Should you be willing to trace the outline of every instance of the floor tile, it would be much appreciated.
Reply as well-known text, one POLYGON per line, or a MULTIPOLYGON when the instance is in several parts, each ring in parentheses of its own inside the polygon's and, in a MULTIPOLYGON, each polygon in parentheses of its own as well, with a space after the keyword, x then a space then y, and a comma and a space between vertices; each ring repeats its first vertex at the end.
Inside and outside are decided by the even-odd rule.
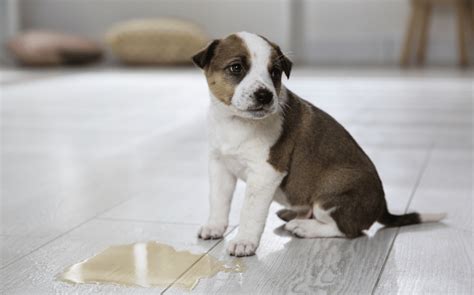
POLYGON ((473 167, 474 161, 472 149, 451 149, 435 148, 432 154, 420 184, 420 188, 441 189, 445 188, 450 189, 468 189, 472 190, 473 180, 473 167))
POLYGON ((1 253, 0 268, 17 260, 33 251, 37 249, 47 242, 49 241, 48 237, 22 236, 4 236, 0 236, 0 251, 1 253))
POLYGON ((473 231, 473 208, 472 204, 473 192, 471 189, 441 189, 419 188, 416 192, 410 206, 410 211, 415 211, 421 213, 446 213, 447 217, 441 222, 451 228, 462 229, 468 231, 473 231))
POLYGON ((366 124, 370 126, 377 125, 382 125, 386 126, 395 125, 409 127, 419 126, 427 128, 447 126, 452 128, 463 127, 468 127, 473 123, 472 113, 472 109, 444 109, 430 108, 428 106, 425 108, 412 109, 408 108, 391 108, 387 109, 381 108, 367 108, 359 112, 357 117, 353 121, 357 124, 366 124))
MULTIPOLYGON (((367 293, 372 290, 395 233, 394 229, 382 230, 372 238, 364 237, 353 240, 341 239, 300 239, 291 237, 279 227, 283 223, 270 218, 255 257, 242 258, 246 268, 245 273, 237 274, 221 273, 211 279, 202 280, 193 292, 195 294, 282 294, 294 293, 315 294, 342 293, 367 293)), ((226 251, 227 242, 235 235, 234 231, 226 240, 211 251, 211 255, 224 259, 229 257, 226 251)), ((164 294, 179 294, 178 290, 171 289, 164 294)))
POLYGON ((60 148, 84 152, 102 150, 106 154, 164 131, 172 129, 184 122, 192 122, 196 116, 202 116, 205 112, 208 100, 207 89, 199 78, 199 73, 164 74, 163 72, 133 73, 124 72, 118 73, 98 72, 64 76, 6 87, 2 91, 2 147, 4 151, 12 150, 17 151, 22 150, 29 151, 33 148, 47 150, 60 148), (189 82, 186 89, 175 87, 177 74, 182 83, 189 82), (189 99, 188 90, 195 95, 194 99, 189 99))
POLYGON ((389 147, 390 148, 366 146, 365 151, 372 161, 373 162, 384 185, 391 185, 412 188, 415 184, 428 155, 428 148, 407 149, 396 147, 395 148, 389 147))
MULTIPOLYGON (((52 236, 69 229, 81 223, 139 193, 137 188, 141 186, 142 181, 133 174, 133 160, 125 157, 99 161, 89 166, 87 161, 81 161, 70 156, 62 162, 56 157, 55 161, 38 164, 31 160, 32 166, 38 168, 38 171, 25 171, 25 175, 17 179, 6 176, 9 182, 4 182, 2 220, 3 225, 2 230, 4 234, 11 235, 52 236), (40 174, 43 169, 54 171, 52 175, 45 177, 37 177, 43 180, 42 182, 28 181, 36 172, 40 174)), ((10 170, 3 170, 8 174, 10 170)), ((14 172, 21 176, 19 172, 14 172)))
POLYGON ((411 126, 389 125, 379 125, 375 124, 369 127, 362 125, 355 125, 350 129, 353 136, 361 145, 374 146, 395 146, 407 148, 428 148, 434 145, 441 147, 452 148, 472 148, 472 128, 468 124, 461 127, 441 126, 421 126, 415 125, 411 126))
POLYGON ((472 288, 473 267, 472 246, 472 233, 457 229, 441 224, 426 224, 417 226, 403 227, 398 235, 374 294, 471 294, 472 288))
MULTIPOLYGON (((198 70, 115 69, 109 70, 87 69, 75 72, 49 76, 45 79, 12 72, 9 82, 2 82, 0 138, 2 225, 0 240, 2 255, 2 293, 14 294, 95 293, 123 294, 156 293, 159 289, 129 288, 114 286, 72 286, 55 281, 55 275, 72 263, 77 262, 113 244, 159 239, 180 248, 203 252, 215 245, 216 241, 198 241, 196 235, 199 225, 207 219, 208 206, 207 147, 205 114, 209 99, 204 78, 198 70)), ((248 270, 242 274, 220 274, 199 284, 194 293, 283 293, 287 291, 309 293, 370 293, 377 282, 377 293, 431 293, 436 291, 466 293, 472 288, 472 218, 472 79, 463 74, 421 72, 417 71, 392 73, 351 71, 347 72, 304 71, 299 74, 298 68, 287 83, 293 91, 335 117, 350 131, 372 159, 384 184, 389 210, 394 213, 417 210, 422 213, 446 211, 449 217, 440 224, 418 225, 396 229, 372 230, 370 236, 350 241, 342 239, 302 240, 290 237, 278 227, 282 224, 273 213, 281 207, 272 205, 267 227, 256 257, 244 258, 248 270), (392 252, 389 247, 396 236, 392 252)), ((239 182, 230 218, 231 225, 238 225, 245 185, 239 182)), ((217 256, 228 259, 225 248, 230 237, 211 251, 217 256)))
MULTIPOLYGON (((154 193, 137 198, 132 199, 101 215, 101 217, 112 218, 154 221, 183 222, 197 224, 202 224, 207 220, 208 212, 208 182, 206 178, 183 181, 176 179, 171 179, 163 181, 157 181, 154 193)), ((238 207, 242 204, 244 184, 240 184, 235 194, 231 217, 231 221, 234 225, 238 220, 238 207)))
POLYGON ((450 227, 455 227, 469 231, 473 231, 472 224, 473 171, 473 159, 472 150, 460 149, 443 149, 435 148, 430 156, 429 162, 424 172, 410 206, 411 210, 415 210, 420 212, 433 213, 444 212, 448 214, 447 218, 442 222, 450 227))
POLYGON ((8 67, 0 66, 0 85, 4 86, 9 85, 23 83, 33 81, 40 79, 45 79, 53 77, 71 74, 77 73, 77 71, 63 68, 37 69, 36 70, 31 68, 25 69, 16 68, 12 67, 8 67))
POLYGON ((180 250, 189 250, 195 253, 203 253, 210 249, 218 241, 202 241, 197 239, 197 226, 189 225, 129 222, 104 220, 93 220, 54 241, 32 254, 2 270, 2 294, 55 294, 59 293, 78 294, 94 293, 109 294, 155 294, 162 288, 154 288, 148 289, 137 287, 126 287, 114 285, 97 285, 93 284, 73 285, 66 283, 57 280, 57 275, 71 265, 86 259, 112 245, 127 244, 142 241, 157 241, 171 245, 180 250))
POLYGON ((410 212, 414 210, 423 213, 448 213, 447 218, 439 223, 402 227, 396 239, 392 250, 389 255, 386 266, 383 271, 377 289, 378 294, 432 293, 447 294, 468 294, 472 289, 472 228, 472 151, 464 149, 443 149, 435 148, 430 155, 429 161, 415 193, 409 207, 410 212))

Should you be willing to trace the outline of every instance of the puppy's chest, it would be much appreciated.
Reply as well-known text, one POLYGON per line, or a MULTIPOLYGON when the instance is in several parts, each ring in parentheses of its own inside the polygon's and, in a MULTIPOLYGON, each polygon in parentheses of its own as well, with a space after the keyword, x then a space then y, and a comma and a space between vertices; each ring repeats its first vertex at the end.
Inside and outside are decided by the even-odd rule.
POLYGON ((265 125, 243 124, 240 122, 230 121, 210 122, 210 132, 209 136, 211 152, 216 153, 230 171, 239 178, 246 180, 249 170, 258 171, 261 166, 268 165, 268 160, 270 149, 279 137, 279 125, 273 126, 271 124, 265 125))

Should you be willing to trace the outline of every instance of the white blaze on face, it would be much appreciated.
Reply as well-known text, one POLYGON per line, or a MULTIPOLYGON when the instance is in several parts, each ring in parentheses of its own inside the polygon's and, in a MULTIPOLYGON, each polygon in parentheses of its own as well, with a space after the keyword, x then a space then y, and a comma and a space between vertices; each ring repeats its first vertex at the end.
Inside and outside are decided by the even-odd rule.
MULTIPOLYGON (((249 51, 250 57, 250 68, 244 78, 235 89, 235 90, 232 100, 232 104, 238 109, 244 111, 255 106, 256 103, 253 95, 258 88, 265 88, 272 92, 275 98, 276 96, 276 92, 268 68, 272 52, 272 48, 269 43, 259 36, 248 32, 241 32, 236 35, 241 38, 244 42, 249 51)), ((277 102, 275 99, 272 104, 272 110, 276 107, 277 102)))

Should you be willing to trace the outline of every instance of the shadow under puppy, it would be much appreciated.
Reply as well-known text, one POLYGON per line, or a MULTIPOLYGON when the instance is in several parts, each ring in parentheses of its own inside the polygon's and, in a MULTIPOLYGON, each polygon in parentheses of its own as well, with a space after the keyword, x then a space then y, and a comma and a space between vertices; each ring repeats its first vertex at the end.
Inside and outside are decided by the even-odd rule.
POLYGON ((210 151, 209 160, 210 188, 210 214, 207 224, 200 229, 199 237, 203 239, 217 239, 222 237, 227 227, 231 201, 238 177, 246 182, 247 186, 237 236, 228 244, 228 253, 237 256, 255 255, 264 228, 270 204, 274 200, 289 208, 277 214, 287 222, 285 229, 302 238, 332 237, 356 238, 377 221, 389 227, 441 220, 445 214, 417 214, 392 215, 388 210, 381 181, 372 162, 347 131, 331 116, 286 89, 281 81, 284 73, 289 79, 292 64, 277 45, 261 36, 245 32, 240 32, 212 42, 203 50, 193 57, 194 63, 204 70, 210 91, 209 130, 210 151))

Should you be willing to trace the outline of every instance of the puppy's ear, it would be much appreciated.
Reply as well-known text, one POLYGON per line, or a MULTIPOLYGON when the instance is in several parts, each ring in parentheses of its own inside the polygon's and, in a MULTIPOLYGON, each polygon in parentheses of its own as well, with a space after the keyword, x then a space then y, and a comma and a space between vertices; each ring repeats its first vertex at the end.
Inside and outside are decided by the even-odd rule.
POLYGON ((214 40, 208 44, 204 49, 200 51, 192 57, 192 59, 194 63, 195 64, 202 69, 204 69, 210 62, 214 54, 214 52, 216 48, 220 41, 218 40, 214 40))
POLYGON ((282 54, 281 57, 281 63, 283 71, 287 77, 289 79, 292 67, 292 63, 293 64, 286 56, 282 54))
POLYGON ((278 56, 278 60, 280 61, 283 71, 287 77, 288 79, 290 76, 291 71, 292 67, 292 63, 291 60, 286 57, 282 52, 279 46, 276 44, 272 42, 265 37, 261 35, 258 35, 265 40, 273 47, 276 52, 278 56))
POLYGON ((292 67, 292 63, 293 64, 290 59, 283 54, 279 46, 273 43, 272 45, 273 45, 278 55, 278 59, 282 67, 283 71, 287 77, 289 79, 292 67))

